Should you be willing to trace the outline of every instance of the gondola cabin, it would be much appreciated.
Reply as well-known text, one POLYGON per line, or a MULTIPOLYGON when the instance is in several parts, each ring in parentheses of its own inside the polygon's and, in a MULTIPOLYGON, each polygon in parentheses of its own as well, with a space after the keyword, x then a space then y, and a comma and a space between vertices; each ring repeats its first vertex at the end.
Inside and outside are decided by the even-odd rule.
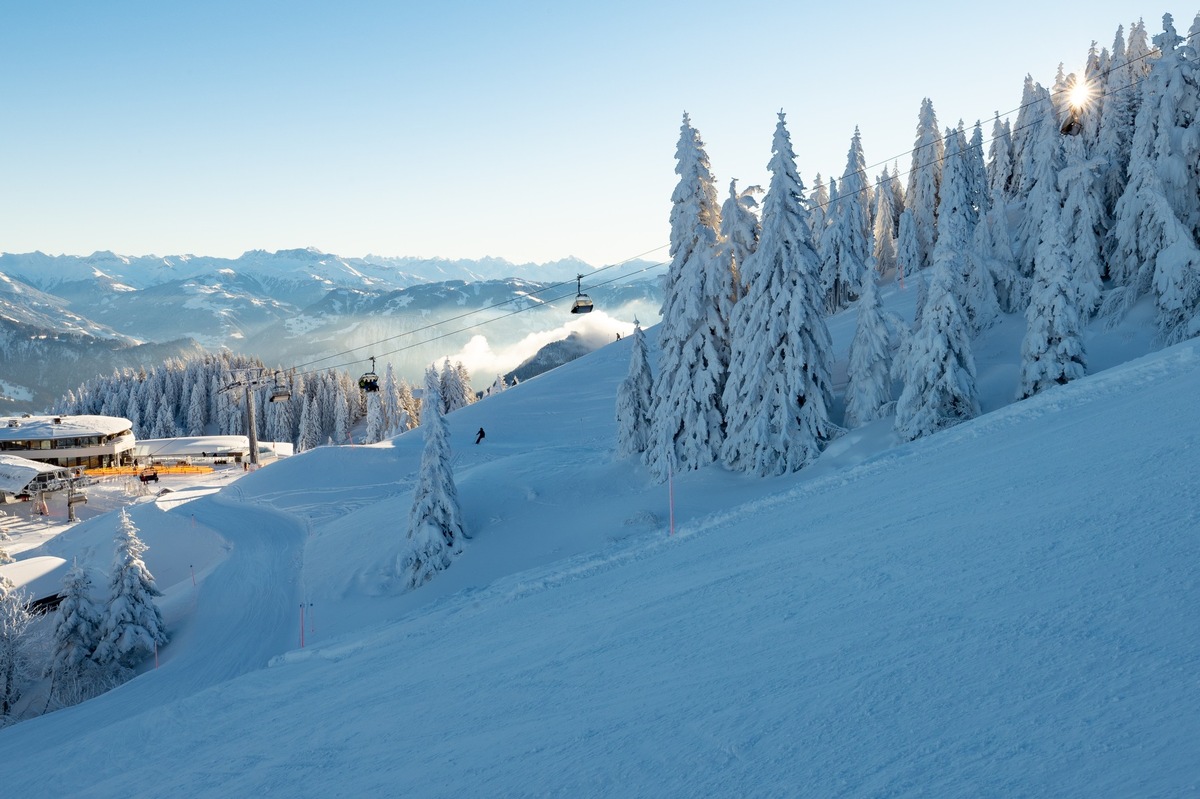
POLYGON ((269 400, 271 403, 291 400, 291 393, 289 388, 283 381, 278 373, 275 379, 275 384, 271 391, 269 400))
POLYGON ((573 314, 579 314, 588 313, 593 310, 593 302, 586 294, 582 293, 581 286, 582 275, 577 275, 577 295, 575 298, 570 311, 573 314))
POLYGON ((1072 109, 1063 123, 1060 129, 1061 134, 1069 136, 1077 135, 1082 132, 1083 127, 1078 110, 1072 109))
POLYGON ((359 379, 358 384, 361 390, 365 392, 377 392, 379 389, 379 379, 374 370, 375 366, 375 357, 370 358, 372 366, 371 370, 363 374, 359 379))

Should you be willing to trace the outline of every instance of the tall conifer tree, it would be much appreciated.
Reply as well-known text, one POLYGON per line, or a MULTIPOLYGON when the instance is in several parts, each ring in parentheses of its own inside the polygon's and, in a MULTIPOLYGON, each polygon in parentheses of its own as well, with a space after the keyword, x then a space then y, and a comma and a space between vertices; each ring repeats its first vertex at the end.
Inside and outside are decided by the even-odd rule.
POLYGON ((1035 258, 1034 282, 1031 302, 1026 314, 1028 326, 1022 345, 1022 363, 1018 397, 1024 399, 1057 384, 1063 384, 1084 375, 1086 371, 1086 358, 1082 337, 1081 298, 1079 290, 1071 275, 1073 263, 1062 235, 1060 215, 1053 209, 1047 209, 1043 218, 1043 229, 1035 258))
POLYGON ((886 168, 877 181, 874 197, 873 230, 873 256, 876 270, 879 275, 884 275, 895 269, 897 256, 896 247, 894 197, 890 187, 890 179, 886 168))
POLYGON ((763 229, 758 248, 747 264, 748 295, 735 306, 732 326, 734 334, 730 374, 725 393, 728 425, 723 460, 731 468, 766 476, 802 469, 819 455, 822 445, 839 431, 828 417, 832 396, 830 375, 831 341, 820 306, 819 263, 812 246, 812 229, 784 115, 780 112, 768 167, 772 174, 763 209, 763 229))
POLYGON ((1144 83, 1132 144, 1128 183, 1117 205, 1113 228, 1114 250, 1110 265, 1113 278, 1131 298, 1153 288, 1161 338, 1169 343, 1200 334, 1200 182, 1200 122, 1200 60, 1192 43, 1177 34, 1170 14, 1163 16, 1164 32, 1154 39, 1161 52, 1144 83))
POLYGON ((21 697, 25 682, 31 674, 32 648, 30 629, 33 619, 26 607, 30 599, 25 592, 18 590, 8 577, 0 575, 0 728, 12 722, 17 703, 21 697))
POLYGON ((616 412, 617 428, 617 452, 621 457, 643 453, 650 442, 653 379, 651 373, 644 333, 640 325, 636 325, 633 336, 628 374, 618 388, 616 412))
POLYGON ((848 382, 846 392, 845 426, 849 428, 859 427, 886 414, 891 407, 891 340, 877 289, 875 273, 870 273, 864 280, 862 294, 856 303, 857 315, 855 336, 851 344, 847 372, 848 382))
POLYGON ((138 536, 138 529, 123 508, 119 516, 109 593, 99 629, 99 639, 92 657, 101 666, 117 672, 132 669, 169 641, 162 615, 154 599, 162 595, 141 556, 148 549, 138 536))
POLYGON ((659 362, 653 390, 652 440, 645 451, 645 460, 655 478, 666 481, 669 471, 695 470, 716 461, 724 435, 722 394, 729 369, 729 313, 734 291, 733 266, 718 253, 719 205, 703 142, 685 113, 676 154, 679 182, 673 192, 671 218, 671 264, 668 270, 659 335, 659 362))
POLYGON ((67 705, 86 698, 98 686, 94 685, 98 677, 95 661, 91 657, 98 643, 100 625, 102 617, 100 609, 91 597, 92 579, 87 568, 75 563, 63 579, 62 599, 55 613, 50 663, 46 673, 51 679, 51 691, 60 704, 67 705))
POLYGON ((730 182, 729 196, 722 205, 720 231, 720 257, 727 262, 734 277, 734 303, 744 294, 744 281, 741 276, 743 265, 756 248, 761 234, 761 225, 756 213, 757 204, 756 195, 762 192, 759 186, 751 186, 739 192, 736 179, 730 182))
POLYGON ((912 212, 913 231, 916 241, 919 260, 918 264, 906 264, 906 271, 911 274, 929 265, 932 261, 932 253, 937 234, 936 219, 944 159, 944 144, 931 100, 925 97, 921 103, 908 186, 905 195, 905 207, 912 212))
POLYGON ((465 532, 452 469, 448 427, 441 411, 441 382, 436 371, 431 368, 426 371, 421 426, 424 432, 424 444, 417 484, 414 489, 412 507, 410 512, 406 544, 397 564, 399 576, 410 590, 425 584, 438 572, 450 567, 453 559, 462 554, 465 532))
POLYGON ((935 265, 929 278, 928 297, 920 324, 906 349, 900 371, 904 385, 896 405, 895 429, 902 439, 910 441, 975 417, 980 413, 976 384, 976 370, 969 339, 969 323, 958 299, 960 290, 954 285, 959 278, 947 261, 935 265))
POLYGON ((823 263, 822 286, 826 293, 826 309, 831 312, 844 308, 858 296, 865 274, 874 268, 869 217, 869 189, 866 178, 864 158, 859 131, 856 127, 849 150, 845 170, 839 183, 838 195, 832 199, 832 215, 822 238, 822 259, 823 263))

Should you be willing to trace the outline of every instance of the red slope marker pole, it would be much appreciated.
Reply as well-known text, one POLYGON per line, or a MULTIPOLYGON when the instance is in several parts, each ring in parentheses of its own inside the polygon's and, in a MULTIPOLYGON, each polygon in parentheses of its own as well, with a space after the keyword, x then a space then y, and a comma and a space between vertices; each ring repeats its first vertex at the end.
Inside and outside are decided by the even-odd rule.
POLYGON ((300 605, 300 647, 305 648, 305 638, 304 634, 305 632, 304 628, 305 624, 304 615, 304 605, 302 602, 300 605))

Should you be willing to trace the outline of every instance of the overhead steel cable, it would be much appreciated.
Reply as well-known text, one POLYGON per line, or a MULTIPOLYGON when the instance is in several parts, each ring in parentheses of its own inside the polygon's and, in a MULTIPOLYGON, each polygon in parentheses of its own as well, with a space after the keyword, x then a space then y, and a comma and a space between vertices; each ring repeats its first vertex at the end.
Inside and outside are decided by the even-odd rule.
MULTIPOLYGON (((365 359, 357 359, 343 364, 312 369, 308 367, 445 325, 471 316, 510 305, 516 300, 509 299, 433 322, 418 328, 293 366, 285 370, 297 374, 306 374, 329 369, 346 368, 365 359)), ((386 351, 375 356, 382 357, 398 353, 480 327, 542 306, 530 305, 411 344, 386 351)), ((933 144, 915 147, 891 157, 873 163, 858 171, 867 186, 873 184, 868 171, 906 157, 912 157, 933 144)), ((1053 104, 1054 98, 1073 90, 1074 86, 1052 91, 1046 96, 1036 98, 1004 113, 1005 118, 1044 103, 1051 103, 1050 113, 1054 113, 1053 104)), ((1140 56, 1112 65, 1092 76, 1091 80, 1097 83, 1115 71, 1160 54, 1162 49, 1155 47, 1140 56)), ((664 244, 618 262, 597 268, 589 276, 622 266, 668 246, 664 244)), ((603 286, 666 265, 670 261, 657 263, 591 286, 603 286)), ((1098 99, 1135 88, 1145 81, 1145 76, 1110 91, 1101 90, 1093 96, 1098 99)), ((945 160, 943 156, 896 173, 894 177, 906 176, 917 170, 945 160)), ((531 297, 569 285, 570 281, 560 281, 527 293, 531 297)), ((847 193, 832 196, 822 203, 814 203, 815 207, 828 208, 831 204, 851 195, 847 193)), ((1010 135, 1042 123, 1045 117, 1039 116, 1024 125, 1010 130, 1010 135)), ((543 305, 549 305, 560 300, 576 296, 575 291, 547 299, 543 305)), ((981 140, 980 146, 995 142, 997 136, 981 140)), ((1180 38, 1186 43, 1200 33, 1194 33, 1180 38)), ((970 147, 957 153, 961 157, 974 148, 970 147)))
MULTIPOLYGON (((549 298, 539 305, 527 305, 493 317, 410 344, 392 349, 375 355, 378 358, 402 352, 461 333, 469 331, 515 315, 553 304, 561 300, 577 296, 574 290, 549 298)), ((343 355, 384 342, 393 340, 422 331, 441 326, 448 322, 464 318, 487 310, 491 310, 513 304, 518 299, 511 299, 466 313, 371 343, 352 348, 342 353, 343 355)), ((652 264, 630 272, 620 274, 607 280, 589 284, 589 289, 611 284, 648 271, 666 266, 670 261, 665 261, 652 264)), ((300 367, 294 367, 288 370, 300 375, 340 368, 347 368, 360 361, 356 360, 337 365, 299 371, 300 367)), ((570 285, 564 282, 542 288, 539 292, 570 285)), ((624 264, 641 256, 635 256, 621 263, 624 264)), ((615 264, 604 269, 612 268, 622 264, 615 264)), ((593 274, 602 270, 597 269, 593 274)))
MULTIPOLYGON (((289 367, 286 371, 297 371, 321 362, 338 358, 403 337, 408 336, 447 324, 470 316, 509 305, 515 300, 507 299, 488 306, 471 310, 452 317, 445 318, 418 328, 374 341, 367 344, 355 346, 343 351, 289 367)), ((622 266, 662 249, 669 245, 661 245, 612 264, 597 268, 591 272, 589 276, 622 266)), ((526 296, 533 296, 569 285, 570 281, 561 281, 540 288, 534 291, 528 292, 526 296)), ((632 272, 628 275, 633 275, 661 265, 656 263, 654 266, 632 272)), ((545 303, 548 304, 562 298, 557 297, 545 303)), ((339 367, 322 367, 326 369, 339 367)), ((606 285, 606 282, 595 285, 606 285)), ((497 319, 512 314, 506 314, 497 319)))

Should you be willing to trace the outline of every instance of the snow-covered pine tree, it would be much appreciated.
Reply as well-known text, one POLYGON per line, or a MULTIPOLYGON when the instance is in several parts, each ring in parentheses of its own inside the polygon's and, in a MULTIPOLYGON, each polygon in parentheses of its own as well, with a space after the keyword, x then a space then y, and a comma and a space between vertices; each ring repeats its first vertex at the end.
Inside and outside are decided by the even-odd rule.
POLYGON ((944 165, 937 218, 938 234, 932 257, 934 262, 944 264, 956 272, 956 283, 961 293, 959 299, 973 335, 994 323, 1000 313, 992 276, 985 270, 978 269, 968 256, 980 212, 974 202, 971 169, 961 122, 957 129, 947 129, 944 137, 946 161, 944 165))
POLYGON ((1114 282, 1121 288, 1105 301, 1108 309, 1125 293, 1131 300, 1118 304, 1127 307, 1136 296, 1154 288, 1160 337, 1168 344, 1200 333, 1200 250, 1196 247, 1200 230, 1200 139, 1196 120, 1200 110, 1200 63, 1193 47, 1175 32, 1170 14, 1164 15, 1164 32, 1154 39, 1161 52, 1144 82, 1131 150, 1128 182, 1118 202, 1111 234, 1114 241, 1110 270, 1114 282))
POLYGON ((1058 183, 1063 199, 1061 232, 1071 263, 1068 273, 1080 294, 1078 308, 1082 321, 1086 322, 1098 308, 1101 299, 1102 261, 1101 244, 1106 226, 1104 218, 1102 190, 1098 174, 1103 163, 1099 158, 1087 158, 1081 136, 1070 136, 1064 140, 1065 164, 1058 177, 1058 183))
POLYGON ((830 200, 829 188, 824 182, 820 173, 816 173, 813 186, 808 198, 808 205, 813 242, 819 241, 827 220, 826 218, 830 200))
POLYGON ((327 371, 320 374, 319 379, 319 389, 313 392, 313 396, 317 399, 319 429, 322 442, 327 442, 336 432, 337 396, 337 381, 332 371, 327 371))
POLYGON ((225 423, 224 416, 227 412, 228 400, 228 392, 220 391, 224 384, 222 376, 215 371, 209 376, 209 388, 208 395, 209 405, 207 417, 210 423, 214 428, 216 434, 225 434, 225 423))
POLYGON ((734 288, 731 267, 718 253, 719 205, 702 139, 685 113, 676 154, 676 173, 681 177, 672 195, 671 226, 671 264, 668 270, 659 332, 659 362, 653 390, 652 437, 643 457, 655 480, 666 481, 669 471, 696 470, 717 460, 723 438, 724 410, 721 397, 729 368, 729 315, 734 288))
POLYGON ((351 423, 349 398, 344 385, 339 380, 335 392, 335 417, 333 437, 337 444, 344 444, 350 442, 350 431, 351 423))
MULTIPOLYGON (((144 438, 153 438, 160 437, 159 433, 160 416, 158 412, 158 393, 150 392, 144 405, 142 420, 143 424, 140 431, 135 431, 135 437, 144 438)), ((116 415, 116 411, 100 407, 101 415, 116 415)), ((109 398, 113 397, 114 393, 111 386, 106 394, 109 398)), ((105 403, 111 406, 112 402, 105 403)))
POLYGON ((154 598, 162 595, 141 556, 148 549, 138 536, 138 530, 124 508, 120 510, 109 594, 103 613, 93 659, 112 674, 132 669, 169 641, 162 616, 154 598))
POLYGON ((441 400, 441 410, 444 415, 467 405, 467 390, 462 381, 462 372, 446 358, 443 363, 439 383, 439 388, 441 400))
POLYGON ((1013 172, 1009 185, 1008 196, 1018 198, 1025 197, 1032 185, 1028 182, 1031 169, 1030 159, 1032 151, 1030 143, 1043 118, 1051 114, 1047 94, 1044 89, 1027 73, 1024 79, 1021 102, 1016 119, 1011 132, 1013 154, 1013 172))
POLYGON ((464 400, 466 405, 470 405, 477 401, 477 397, 473 387, 469 371, 461 361, 456 361, 455 368, 459 374, 459 379, 463 389, 464 400))
POLYGON ((890 187, 890 178, 886 169, 877 181, 874 197, 873 254, 877 273, 882 276, 895 269, 897 256, 895 230, 894 196, 890 187))
POLYGON ((498 373, 492 385, 487 389, 486 394, 488 396, 501 393, 509 387, 503 374, 498 373))
POLYGON ((397 562, 398 575, 409 590, 419 587, 450 566, 453 559, 462 553, 465 533, 452 469, 448 427, 441 411, 441 379, 432 367, 426 371, 421 426, 424 432, 424 443, 419 475, 414 491, 405 547, 397 562))
POLYGON ((870 272, 864 280, 861 295, 856 304, 857 318, 855 335, 850 347, 845 409, 845 427, 854 429, 889 413, 892 403, 891 380, 891 339, 877 289, 876 275, 870 272))
POLYGON ((33 618, 26 609, 29 598, 24 592, 17 589, 11 580, 0 575, 0 728, 12 722, 16 703, 21 697, 24 684, 31 672, 31 648, 30 627, 33 618))
POLYGON ((869 188, 866 178, 865 163, 859 130, 855 128, 848 153, 846 166, 839 184, 837 196, 832 198, 832 215, 822 237, 823 287, 826 292, 826 310, 832 313, 844 308, 857 297, 865 275, 874 268, 869 217, 869 188))
MULTIPOLYGON (((1130 79, 1135 84, 1149 76, 1154 63, 1161 55, 1161 50, 1156 47, 1151 47, 1149 36, 1143 20, 1139 20, 1131 25, 1126 47, 1127 62, 1130 73, 1130 79)), ((1144 94, 1140 92, 1135 92, 1132 111, 1135 117, 1140 108, 1144 94)))
POLYGON ((376 443, 384 439, 386 431, 382 403, 380 396, 381 392, 367 392, 367 414, 366 429, 364 434, 366 443, 376 443))
POLYGON ((186 428, 188 436, 203 436, 206 419, 206 399, 202 392, 194 388, 190 393, 186 421, 186 428))
POLYGON ((936 217, 944 158, 944 145, 931 99, 923 98, 920 110, 908 184, 905 196, 905 207, 912 211, 913 232, 917 241, 918 263, 905 265, 906 273, 911 274, 930 265, 937 232, 936 217))
POLYGON ((627 375, 618 388, 616 410, 617 432, 617 455, 621 457, 643 453, 650 442, 653 379, 651 373, 644 333, 639 323, 634 329, 629 368, 627 375))
POLYGON ((1012 178, 1013 165, 1012 160, 1012 139, 1009 125, 1007 120, 1001 121, 997 110, 994 119, 992 129, 992 138, 989 148, 988 162, 987 166, 989 185, 989 189, 994 196, 998 192, 1002 195, 1007 191, 1012 178))
POLYGON ((1092 40, 1084 70, 1082 76, 1076 76, 1071 88, 1075 95, 1074 100, 1078 104, 1079 95, 1084 95, 1087 99, 1078 110, 1082 127, 1081 135, 1085 150, 1089 157, 1094 157, 1094 149, 1098 140, 1100 121, 1104 99, 1099 90, 1102 71, 1101 61, 1107 58, 1107 54, 1102 55, 1097 49, 1097 42, 1092 40))
POLYGON ((296 452, 301 453, 308 451, 320 445, 319 413, 315 398, 310 395, 307 399, 301 398, 303 405, 300 416, 296 444, 296 452))
POLYGON ((401 379, 399 387, 399 401, 400 407, 405 414, 403 429, 396 432, 404 432, 404 430, 412 429, 419 424, 421 403, 414 397, 411 386, 405 381, 401 379))
POLYGON ((904 188, 899 178, 898 164, 894 162, 892 166, 889 183, 890 189, 891 187, 895 234, 898 238, 899 232, 899 223, 900 215, 907 206, 906 199, 904 193, 904 188))
POLYGON ((896 404, 895 430, 903 440, 910 441, 975 417, 980 413, 976 384, 976 371, 969 338, 969 324, 958 300, 957 275, 947 263, 939 263, 931 270, 926 304, 920 325, 909 341, 900 370, 904 386, 896 404))
POLYGON ((1050 90, 1050 100, 1056 123, 1061 129, 1069 119, 1070 103, 1070 93, 1073 82, 1073 78, 1069 81, 1064 69, 1064 64, 1060 62, 1057 68, 1055 80, 1050 90))
POLYGON ((1013 313, 1024 310, 1028 303, 1030 279, 1023 276, 1017 270, 1011 247, 1011 238, 1007 223, 1007 207, 1004 194, 997 188, 993 193, 990 210, 981 215, 979 222, 976 226, 969 255, 974 269, 983 274, 991 274, 997 301, 1001 310, 1006 313, 1013 313))
POLYGON ((102 618, 101 610, 91 597, 92 583, 91 574, 85 566, 75 563, 64 577, 60 603, 55 614, 50 663, 46 671, 51 680, 51 697, 61 706, 71 705, 88 698, 101 688, 97 666, 92 657, 99 640, 99 631, 102 618))
POLYGON ((838 209, 837 200, 839 196, 838 184, 835 178, 830 177, 828 184, 829 198, 823 212, 824 216, 821 228, 821 235, 813 237, 813 247, 818 257, 821 267, 820 279, 822 288, 827 294, 829 288, 832 284, 832 280, 826 280, 827 275, 832 275, 836 273, 836 260, 831 257, 827 258, 825 251, 828 229, 834 222, 838 209))
POLYGON ((721 258, 728 262, 734 279, 734 303, 745 293, 745 283, 741 276, 742 265, 756 248, 761 234, 761 226, 756 212, 757 204, 756 195, 762 193, 761 187, 753 185, 740 192, 737 189, 737 182, 734 178, 730 183, 730 194, 721 207, 720 246, 721 258))
MULTIPOLYGON (((240 394, 230 391, 220 391, 217 396, 218 414, 218 434, 225 435, 233 435, 244 432, 244 418, 245 414, 239 402, 240 394)), ((226 384, 233 382, 233 376, 229 374, 226 378, 226 384)))
POLYGON ((828 418, 832 397, 830 371, 832 344, 820 306, 819 262, 813 249, 811 227, 784 115, 780 112, 768 167, 773 175, 763 204, 762 235, 759 246, 746 264, 747 295, 735 306, 732 324, 733 343, 730 373, 724 396, 728 427, 722 458, 730 468, 768 476, 800 469, 817 458, 824 443, 840 431, 828 418))
MULTIPOLYGON (((982 127, 980 122, 976 121, 971 134, 970 140, 966 143, 965 158, 967 166, 967 175, 968 195, 972 204, 976 207, 978 213, 982 214, 987 210, 990 202, 990 192, 987 169, 984 160, 982 127)), ((963 125, 960 119, 960 132, 963 125)))
POLYGON ((898 228, 896 262, 898 282, 903 285, 904 277, 918 271, 921 259, 919 241, 911 209, 906 208, 900 215, 898 228))
POLYGON ((276 442, 289 442, 294 441, 295 436, 293 431, 295 426, 294 414, 298 402, 303 402, 293 389, 291 398, 286 401, 280 401, 268 403, 266 415, 267 421, 267 436, 269 440, 276 442))
POLYGON ((388 361, 381 385, 380 396, 384 433, 388 435, 396 435, 404 431, 399 429, 401 417, 400 396, 399 382, 396 376, 392 363, 388 361))
POLYGON ((1109 219, 1125 185, 1134 123, 1132 95, 1137 91, 1129 83, 1131 77, 1127 61, 1123 27, 1118 25, 1107 67, 1102 74, 1102 82, 1098 88, 1103 98, 1098 122, 1099 128, 1093 154, 1104 166, 1101 187, 1105 218, 1109 219))
POLYGON ((1056 209, 1061 208, 1061 197, 1056 178, 1063 167, 1062 144, 1063 136, 1053 110, 1048 91, 1035 85, 1033 107, 1040 110, 1039 115, 1034 116, 1025 149, 1021 191, 1025 199, 1025 213, 1017 229, 1015 253, 1019 270, 1027 277, 1032 276, 1034 257, 1039 241, 1042 220, 1052 205, 1056 209))
POLYGON ((1022 344, 1022 363, 1018 399, 1027 398, 1048 388, 1084 376, 1086 372, 1086 358, 1082 335, 1081 293, 1072 276, 1074 265, 1061 231, 1062 221, 1057 209, 1049 208, 1043 218, 1043 228, 1035 258, 1034 281, 1031 302, 1026 313, 1027 331, 1022 344))
POLYGON ((174 421, 173 407, 168 397, 164 395, 161 400, 158 407, 158 412, 153 437, 160 438, 172 438, 176 436, 177 432, 174 421))

